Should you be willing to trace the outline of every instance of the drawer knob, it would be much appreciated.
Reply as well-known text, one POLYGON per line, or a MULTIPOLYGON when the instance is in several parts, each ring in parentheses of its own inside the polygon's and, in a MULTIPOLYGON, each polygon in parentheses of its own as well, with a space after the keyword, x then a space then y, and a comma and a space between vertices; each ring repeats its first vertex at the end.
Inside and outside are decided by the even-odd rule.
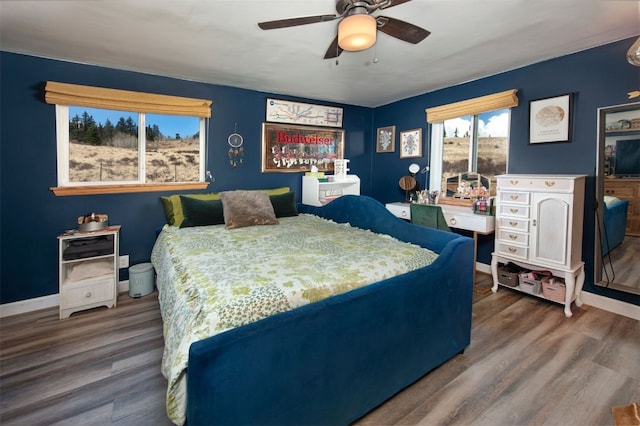
POLYGON ((519 199, 519 196, 517 195, 512 195, 510 196, 511 200, 515 200, 519 199))
POLYGON ((518 238, 517 235, 509 234, 509 238, 513 240, 516 240, 518 238))
POLYGON ((509 247, 511 248, 508 248, 509 252, 514 253, 518 250, 514 248, 509 247))
POLYGON ((512 180, 509 182, 513 185, 517 185, 519 181, 517 180, 512 180))
POLYGON ((451 218, 449 221, 451 225, 455 225, 457 222, 455 218, 451 218))
POLYGON ((514 214, 518 212, 520 210, 516 208, 510 208, 511 213, 515 213, 514 214))
POLYGON ((514 221, 509 221, 509 223, 512 227, 516 227, 518 224, 518 222, 514 221))
POLYGON ((401 213, 403 217, 406 217, 407 215, 407 213, 404 209, 401 213))
POLYGON ((555 185, 555 181, 545 181, 545 183, 547 187, 551 187, 555 185))
POLYGON ((90 298, 92 295, 92 294, 89 290, 85 295, 86 298, 90 298))

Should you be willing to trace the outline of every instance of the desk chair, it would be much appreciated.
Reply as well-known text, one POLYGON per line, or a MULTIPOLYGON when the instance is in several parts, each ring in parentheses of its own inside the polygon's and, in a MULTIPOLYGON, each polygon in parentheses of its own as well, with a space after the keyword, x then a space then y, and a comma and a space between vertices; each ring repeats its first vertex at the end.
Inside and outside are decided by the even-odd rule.
POLYGON ((452 232, 447 224, 444 216, 441 207, 437 205, 429 205, 410 203, 410 211, 411 223, 428 227, 434 228, 448 232, 452 232))

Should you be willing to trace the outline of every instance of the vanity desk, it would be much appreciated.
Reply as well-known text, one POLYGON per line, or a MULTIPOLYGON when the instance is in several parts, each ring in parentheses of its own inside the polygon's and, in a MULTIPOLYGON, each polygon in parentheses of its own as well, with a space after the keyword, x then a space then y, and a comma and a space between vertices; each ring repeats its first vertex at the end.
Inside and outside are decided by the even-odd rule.
MULTIPOLYGON (((474 266, 477 256, 477 243, 479 234, 488 235, 495 232, 495 217, 490 215, 481 215, 473 213, 472 207, 443 204, 437 204, 442 210, 446 222, 449 227, 473 232, 474 244, 474 266)), ((386 208, 397 217, 402 219, 411 220, 410 204, 405 202, 386 203, 386 208)), ((475 269, 474 271, 474 283, 475 281, 475 269)))

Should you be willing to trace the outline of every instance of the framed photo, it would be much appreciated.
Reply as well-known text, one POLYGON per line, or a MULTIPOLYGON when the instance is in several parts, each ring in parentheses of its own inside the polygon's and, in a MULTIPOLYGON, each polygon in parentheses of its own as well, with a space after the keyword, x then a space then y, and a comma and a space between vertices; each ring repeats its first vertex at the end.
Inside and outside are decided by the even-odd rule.
POLYGON ((409 158, 422 157, 422 129, 421 128, 405 131, 400 132, 400 158, 409 158))
POLYGON ((395 126, 389 126, 385 127, 377 128, 376 149, 376 153, 387 153, 395 151, 395 126))
POLYGON ((266 121, 300 125, 323 126, 341 128, 343 121, 343 108, 303 103, 269 98, 266 98, 266 121))
POLYGON ((344 159, 344 149, 345 131, 341 129, 324 128, 272 123, 262 123, 262 172, 303 172, 310 171, 312 166, 316 166, 320 172, 332 172, 334 168, 334 159, 344 159))
POLYGON ((555 142, 571 142, 572 106, 572 94, 567 94, 554 97, 530 101, 529 143, 533 144, 555 142))

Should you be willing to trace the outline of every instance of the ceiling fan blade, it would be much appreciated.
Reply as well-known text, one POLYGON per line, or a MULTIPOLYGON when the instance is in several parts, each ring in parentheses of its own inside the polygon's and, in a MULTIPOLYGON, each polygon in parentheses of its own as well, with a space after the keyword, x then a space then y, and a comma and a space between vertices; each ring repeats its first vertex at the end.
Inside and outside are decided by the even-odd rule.
POLYGON ((376 20, 378 24, 378 29, 388 35, 413 44, 417 44, 430 35, 430 32, 422 28, 404 21, 393 18, 381 16, 377 16, 376 20))
POLYGON ((324 59, 330 59, 338 57, 343 51, 343 49, 339 47, 338 42, 338 37, 337 34, 335 38, 327 50, 325 54, 324 59))
POLYGON ((268 21, 258 23, 259 28, 266 30, 283 28, 303 25, 321 22, 326 22, 334 20, 340 17, 339 16, 333 15, 319 15, 317 16, 313 16, 294 18, 284 19, 280 20, 268 21))
POLYGON ((389 5, 383 5, 379 8, 380 10, 385 9, 402 4, 410 1, 412 0, 388 0, 389 5))

